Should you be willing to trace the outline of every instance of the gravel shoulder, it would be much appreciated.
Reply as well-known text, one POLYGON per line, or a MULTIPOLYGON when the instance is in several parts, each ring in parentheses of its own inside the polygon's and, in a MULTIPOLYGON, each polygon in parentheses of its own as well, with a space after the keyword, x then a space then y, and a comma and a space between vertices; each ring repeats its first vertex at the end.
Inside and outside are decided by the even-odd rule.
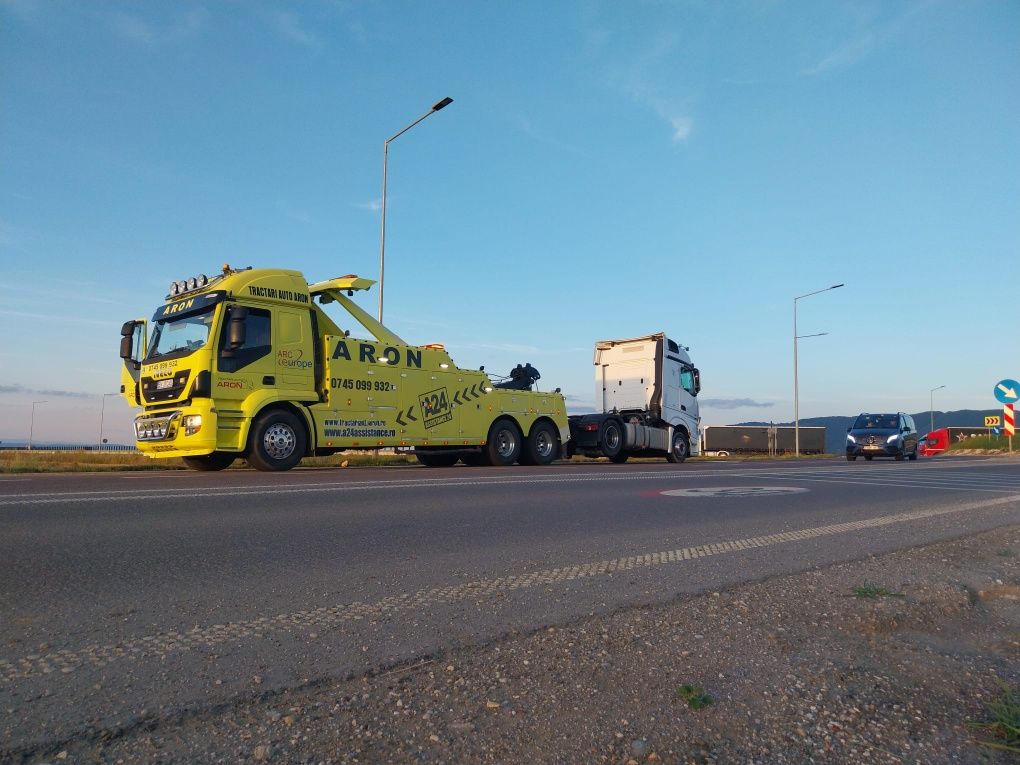
POLYGON ((126 730, 104 732, 25 757, 25 761, 115 762, 510 763, 538 762, 633 763, 1000 763, 1020 761, 1019 755, 979 745, 991 736, 967 723, 987 719, 992 702, 1020 682, 1020 524, 975 536, 675 600, 665 605, 629 609, 531 633, 508 635, 482 646, 464 647, 364 676, 316 681, 301 687, 265 692, 253 678, 252 695, 227 705, 141 721, 126 730))

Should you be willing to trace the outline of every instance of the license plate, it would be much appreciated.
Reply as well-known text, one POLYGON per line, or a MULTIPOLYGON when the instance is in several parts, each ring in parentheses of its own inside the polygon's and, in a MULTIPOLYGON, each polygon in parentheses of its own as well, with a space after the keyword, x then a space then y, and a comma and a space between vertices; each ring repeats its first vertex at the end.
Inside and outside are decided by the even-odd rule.
POLYGON ((172 387, 173 382, 173 378, 168 378, 157 382, 156 387, 157 390, 162 390, 167 389, 172 387))

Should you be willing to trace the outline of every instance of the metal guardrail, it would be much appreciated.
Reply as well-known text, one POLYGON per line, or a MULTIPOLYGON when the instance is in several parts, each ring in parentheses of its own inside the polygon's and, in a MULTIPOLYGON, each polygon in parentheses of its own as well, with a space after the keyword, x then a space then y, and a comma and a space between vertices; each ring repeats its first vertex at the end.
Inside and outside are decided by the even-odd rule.
POLYGON ((117 445, 104 445, 100 447, 96 445, 69 444, 57 445, 34 445, 31 449, 26 445, 6 445, 0 444, 0 451, 48 452, 80 452, 103 453, 139 453, 135 446, 117 445))

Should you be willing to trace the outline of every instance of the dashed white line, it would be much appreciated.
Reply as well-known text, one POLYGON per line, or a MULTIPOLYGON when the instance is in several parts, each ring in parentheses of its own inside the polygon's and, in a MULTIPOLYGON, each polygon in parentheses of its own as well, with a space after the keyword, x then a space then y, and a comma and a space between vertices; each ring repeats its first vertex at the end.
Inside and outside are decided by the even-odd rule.
POLYGON ((111 644, 86 646, 77 650, 60 650, 44 654, 31 654, 11 660, 0 659, 0 682, 11 683, 44 675, 70 673, 85 666, 100 667, 124 659, 139 659, 216 646, 225 642, 262 637, 271 632, 296 632, 337 628, 349 622, 392 615, 421 608, 490 596, 494 594, 606 575, 639 568, 652 568, 707 557, 864 530, 958 513, 977 511, 1020 502, 1020 494, 953 506, 901 513, 765 535, 593 562, 582 563, 442 587, 434 587, 387 597, 372 603, 355 602, 196 628, 186 631, 168 631, 111 644))

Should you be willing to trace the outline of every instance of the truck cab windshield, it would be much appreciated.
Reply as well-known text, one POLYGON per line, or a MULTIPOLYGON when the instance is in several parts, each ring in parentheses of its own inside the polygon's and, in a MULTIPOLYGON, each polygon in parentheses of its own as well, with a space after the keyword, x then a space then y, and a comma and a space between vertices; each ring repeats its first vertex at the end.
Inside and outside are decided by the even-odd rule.
POLYGON ((206 310, 176 319, 156 322, 149 345, 149 350, 146 361, 172 356, 183 356, 205 346, 208 341, 214 314, 214 306, 210 306, 206 310))

